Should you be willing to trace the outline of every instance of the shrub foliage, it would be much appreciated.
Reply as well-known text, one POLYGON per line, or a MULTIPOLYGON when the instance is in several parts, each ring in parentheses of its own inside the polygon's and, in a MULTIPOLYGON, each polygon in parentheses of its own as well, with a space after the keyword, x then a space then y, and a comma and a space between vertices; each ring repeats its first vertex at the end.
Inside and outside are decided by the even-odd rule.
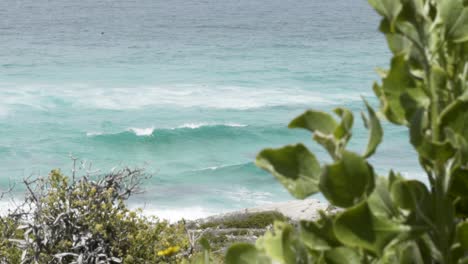
POLYGON ((76 180, 70 179, 57 170, 52 171, 48 177, 25 182, 28 192, 24 204, 8 216, 0 219, 0 263, 166 263, 175 263, 182 259, 188 247, 188 240, 183 223, 172 224, 143 216, 139 211, 133 211, 127 208, 124 202, 135 192, 143 176, 141 171, 125 169, 93 180, 86 176, 76 180))
POLYGON ((367 114, 362 114, 365 126, 369 131, 368 145, 359 152, 348 150, 347 144, 351 138, 354 118, 353 113, 345 108, 336 108, 332 114, 314 110, 309 110, 292 121, 288 127, 309 130, 313 135, 313 139, 327 150, 333 161, 329 164, 323 164, 301 143, 277 149, 265 149, 257 156, 257 164, 275 176, 293 196, 301 200, 320 191, 332 205, 343 208, 337 215, 325 215, 317 222, 302 221, 297 228, 285 223, 276 223, 274 229, 258 240, 256 245, 240 244, 234 246, 227 252, 226 263, 344 263, 468 263, 468 37, 468 2, 463 0, 369 0, 370 4, 382 17, 379 29, 385 36, 393 55, 389 70, 378 70, 382 79, 380 83, 375 83, 373 89, 380 102, 382 115, 391 123, 408 128, 410 142, 417 152, 420 164, 427 176, 427 184, 420 181, 404 179, 395 169, 387 175, 378 175, 369 160, 382 140, 383 132, 378 116, 366 101, 367 114))

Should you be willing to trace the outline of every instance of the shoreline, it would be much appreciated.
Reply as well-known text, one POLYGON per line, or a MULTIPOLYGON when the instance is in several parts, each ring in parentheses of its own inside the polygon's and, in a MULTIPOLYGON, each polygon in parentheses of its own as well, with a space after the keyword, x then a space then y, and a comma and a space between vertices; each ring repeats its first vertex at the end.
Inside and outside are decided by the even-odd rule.
POLYGON ((319 211, 333 212, 337 210, 336 208, 330 206, 329 204, 313 198, 301 200, 292 200, 284 202, 280 202, 268 204, 262 206, 251 208, 246 208, 229 212, 213 215, 206 217, 200 218, 194 221, 212 221, 221 219, 228 218, 240 215, 244 215, 267 212, 277 212, 283 215, 293 221, 308 220, 312 221, 317 220, 320 216, 319 211))
MULTIPOLYGON (((325 211, 336 210, 327 203, 315 198, 309 198, 302 200, 293 200, 282 202, 276 202, 254 207, 245 208, 229 211, 219 213, 203 212, 203 207, 189 208, 180 208, 156 210, 154 209, 135 206, 129 206, 132 210, 140 208, 142 209, 142 214, 149 217, 153 216, 162 220, 166 220, 170 222, 176 222, 184 219, 188 221, 199 221, 220 219, 237 215, 266 212, 277 212, 294 221, 305 220, 316 220, 320 216, 319 211, 321 210, 325 211), (196 209, 199 211, 194 213, 192 209, 196 209), (192 216, 187 217, 188 213, 192 216)), ((14 205, 14 201, 5 199, 4 201, 0 201, 0 215, 5 214, 14 205)))

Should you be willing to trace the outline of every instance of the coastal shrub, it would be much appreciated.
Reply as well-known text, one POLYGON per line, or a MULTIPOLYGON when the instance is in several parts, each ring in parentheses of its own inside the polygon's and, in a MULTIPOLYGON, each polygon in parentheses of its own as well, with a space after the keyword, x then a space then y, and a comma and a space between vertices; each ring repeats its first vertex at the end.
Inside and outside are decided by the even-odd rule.
POLYGON ((28 193, 20 211, 21 218, 14 221, 10 220, 0 225, 2 240, 0 244, 0 250, 5 263, 166 263, 174 263, 181 259, 188 246, 188 241, 183 223, 173 224, 153 218, 143 216, 141 212, 128 209, 124 202, 135 192, 143 177, 141 171, 125 169, 92 180, 87 176, 76 179, 64 176, 59 170, 52 171, 48 177, 25 182, 28 193))
POLYGON ((369 130, 368 145, 361 151, 350 150, 347 145, 352 135, 354 117, 352 112, 345 108, 336 108, 332 114, 311 109, 292 121, 288 127, 309 130, 313 135, 313 139, 327 151, 332 159, 331 163, 321 163, 309 149, 301 143, 276 149, 264 149, 257 157, 256 163, 279 180, 294 197, 303 199, 319 192, 333 205, 342 209, 335 215, 322 214, 319 221, 301 221, 297 228, 287 223, 277 222, 274 228, 257 241, 256 245, 239 244, 229 248, 225 263, 344 263, 468 263, 468 7, 468 2, 463 0, 369 0, 370 4, 382 18, 379 29, 385 36, 392 54, 390 69, 378 71, 382 79, 381 83, 375 83, 373 89, 381 105, 380 112, 390 123, 408 128, 409 140, 419 156, 419 162, 427 177, 427 182, 402 177, 396 168, 385 175, 379 175, 371 164, 370 159, 383 139, 383 131, 379 116, 365 100, 366 114, 362 114, 365 127, 369 130))
POLYGON ((19 248, 15 247, 13 243, 8 239, 15 238, 21 238, 22 232, 16 228, 18 228, 18 221, 16 221, 14 217, 10 216, 6 216, 2 217, 0 216, 0 264, 13 263, 21 263, 21 251, 19 248))
POLYGON ((284 215, 278 212, 274 211, 265 211, 267 212, 262 212, 248 213, 238 214, 231 216, 226 216, 220 219, 216 219, 211 221, 207 221, 200 224, 200 229, 213 228, 265 228, 270 225, 271 225, 276 221, 286 221, 287 219, 284 215))

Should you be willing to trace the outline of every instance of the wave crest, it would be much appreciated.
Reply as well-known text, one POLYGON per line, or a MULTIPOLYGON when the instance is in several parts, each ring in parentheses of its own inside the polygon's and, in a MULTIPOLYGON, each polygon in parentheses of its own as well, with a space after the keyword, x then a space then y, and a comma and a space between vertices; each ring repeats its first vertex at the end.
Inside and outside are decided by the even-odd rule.
POLYGON ((177 127, 169 128, 163 128, 157 129, 154 127, 150 127, 144 128, 133 127, 121 132, 111 133, 107 133, 96 131, 91 131, 86 133, 86 137, 98 137, 126 135, 130 134, 139 137, 148 137, 158 135, 171 134, 184 131, 185 130, 191 130, 196 131, 202 129, 209 129, 213 130, 222 129, 235 129, 248 127, 248 125, 237 123, 186 123, 177 127))

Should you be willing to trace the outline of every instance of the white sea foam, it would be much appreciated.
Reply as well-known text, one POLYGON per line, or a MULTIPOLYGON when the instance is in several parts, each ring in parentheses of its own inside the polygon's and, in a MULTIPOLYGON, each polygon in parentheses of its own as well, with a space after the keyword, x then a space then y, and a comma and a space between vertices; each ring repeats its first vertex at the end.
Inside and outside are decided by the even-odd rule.
POLYGON ((203 122, 201 123, 187 123, 177 127, 178 128, 184 128, 197 129, 202 127, 217 126, 236 127, 247 127, 248 125, 236 123, 207 123, 203 122))
POLYGON ((228 123, 223 125, 226 125, 224 126, 233 127, 247 127, 248 125, 236 123, 228 123))
POLYGON ((223 211, 211 209, 213 210, 198 206, 178 208, 154 208, 140 205, 136 204, 133 204, 129 206, 134 209, 139 208, 143 208, 143 214, 147 216, 156 216, 161 219, 167 220, 171 222, 176 222, 183 219, 190 220, 194 220, 203 218, 225 212, 226 210, 223 211))
POLYGON ((88 132, 87 131, 86 136, 90 137, 102 135, 104 134, 101 132, 88 132))
POLYGON ((131 128, 128 130, 136 134, 134 135, 141 136, 151 136, 156 128, 152 127, 150 128, 131 128))
MULTIPOLYGON (((204 126, 208 126, 208 123, 187 123, 177 127, 178 128, 185 128, 196 129, 204 126)), ((171 128, 174 129, 176 128, 171 128)))
POLYGON ((191 170, 194 172, 200 171, 215 170, 231 167, 238 166, 247 165, 251 163, 252 162, 245 162, 247 163, 242 163, 230 164, 224 165, 212 166, 206 167, 199 169, 191 170))
POLYGON ((77 107, 114 110, 139 109, 146 107, 164 107, 168 106, 179 107, 196 107, 222 109, 246 109, 277 106, 323 104, 335 104, 339 101, 360 100, 358 95, 324 94, 316 91, 294 88, 267 88, 245 87, 203 87, 192 85, 182 85, 170 87, 143 87, 103 88, 76 84, 57 87, 49 85, 39 85, 24 86, 0 84, 0 95, 2 99, 0 106, 0 111, 5 112, 8 106, 25 105, 42 110, 56 108, 58 104, 65 104, 77 107), (6 88, 15 86, 14 91, 6 88))

